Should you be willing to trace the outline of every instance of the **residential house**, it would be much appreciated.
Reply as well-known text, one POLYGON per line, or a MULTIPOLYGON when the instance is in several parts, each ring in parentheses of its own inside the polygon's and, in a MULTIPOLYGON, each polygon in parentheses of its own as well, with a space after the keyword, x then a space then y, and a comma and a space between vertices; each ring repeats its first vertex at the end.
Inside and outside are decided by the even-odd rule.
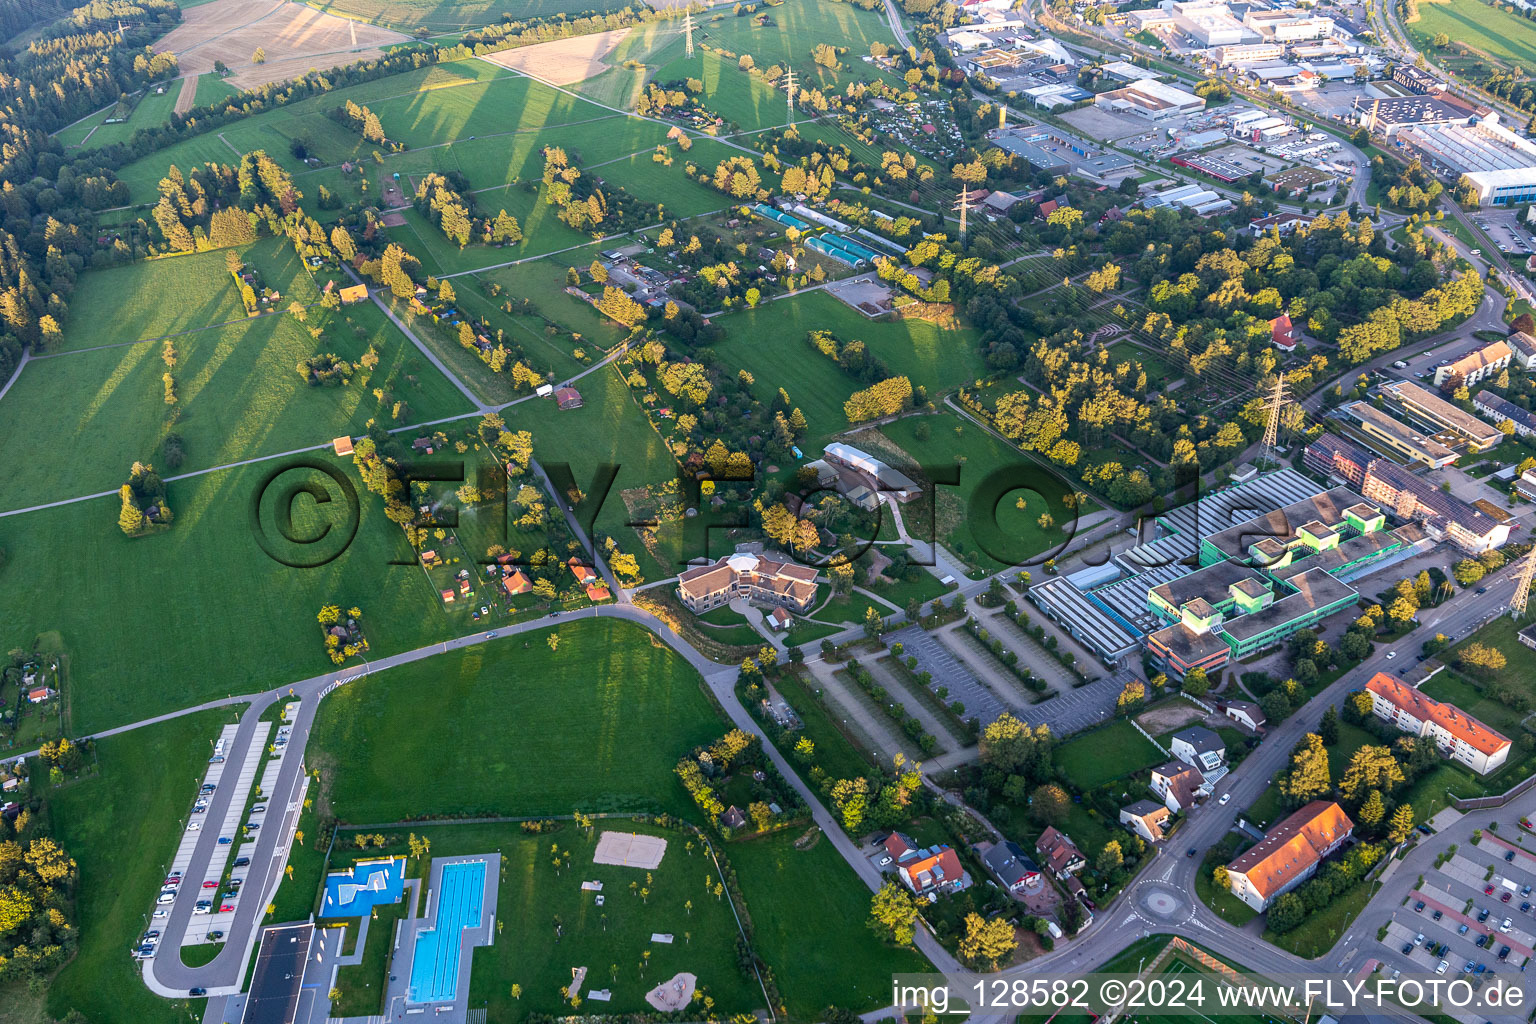
POLYGON ((29 703, 36 704, 42 703, 57 695, 57 690, 46 687, 40 687, 29 690, 27 694, 27 699, 29 703))
POLYGON ((776 632, 786 632, 793 623, 793 616, 784 607, 775 607, 766 617, 770 627, 776 632))
POLYGON ((1536 338, 1525 332, 1515 332, 1504 340, 1511 350, 1511 365, 1516 366, 1525 371, 1536 369, 1536 338))
POLYGON ((1261 237, 1271 228, 1275 229, 1279 235, 1284 236, 1292 233, 1299 228, 1309 225, 1313 219, 1311 216, 1292 213, 1281 213, 1272 216, 1251 220, 1249 226, 1250 232, 1256 237, 1261 237))
POLYGON ((585 586, 596 581, 598 577, 594 570, 580 561, 577 557, 573 556, 568 560, 567 564, 570 570, 576 578, 577 582, 585 586))
POLYGON ((605 584, 599 582, 587 584, 585 588, 587 598, 594 603, 604 601, 611 599, 611 593, 605 584))
POLYGON ((726 827, 732 829, 738 829, 746 826, 747 820, 745 814, 733 804, 720 815, 720 822, 726 827))
POLYGON ((339 292, 340 301, 344 306, 367 300, 368 296, 367 286, 362 284, 342 287, 339 292))
POLYGON ((1257 703, 1240 700, 1226 700, 1218 702, 1217 707, 1226 717, 1253 732, 1261 732, 1266 724, 1266 717, 1257 703))
POLYGON ((354 451, 353 439, 349 436, 342 436, 334 439, 332 443, 334 452, 337 456, 345 456, 352 455, 354 451))
POLYGON ((1164 803, 1169 810, 1178 813, 1185 813, 1193 807, 1204 783, 1200 774, 1194 767, 1180 760, 1174 760, 1152 769, 1149 785, 1151 789, 1164 803))
POLYGON ((1163 804, 1150 800, 1143 799, 1121 809, 1119 813, 1119 822, 1150 843, 1160 842, 1165 836, 1165 827, 1172 817, 1172 812, 1163 804))
POLYGON ((1473 398, 1474 408, 1482 417, 1497 426, 1507 420, 1511 423, 1514 433, 1522 438, 1536 436, 1536 415, 1487 390, 1479 390, 1473 398))
POLYGON ((1084 868, 1087 863, 1086 859, 1069 837, 1052 826, 1048 826, 1037 840, 1036 849, 1041 858, 1041 862, 1050 873, 1059 880, 1064 880, 1084 868))
POLYGON ((562 410, 569 410, 581 408, 583 404, 582 395, 574 388, 568 386, 556 389, 554 393, 558 408, 562 410))
POLYGON ((501 584, 506 593, 511 598, 531 591, 533 586, 529 577, 520 568, 514 568, 509 571, 504 568, 501 584))
POLYGON ((1271 340, 1273 345, 1285 352, 1294 351, 1301 337, 1301 329, 1295 325, 1287 314, 1283 313, 1270 320, 1269 325, 1271 329, 1271 340))
POLYGON ((971 885, 971 878, 964 870, 956 851, 946 843, 920 849, 911 838, 901 833, 892 833, 884 842, 885 849, 894 861, 897 872, 902 881, 915 895, 934 897, 941 893, 959 892, 971 885))
POLYGON ((1225 775, 1226 760, 1225 741, 1211 729, 1197 725, 1175 732, 1170 740, 1170 751, 1178 759, 1197 768, 1206 781, 1215 781, 1212 776, 1225 775))
POLYGON ((1038 866, 1022 849, 1016 842, 1006 840, 994 844, 981 856, 982 862, 1007 892, 1014 893, 1036 886, 1040 881, 1040 871, 1038 866))
POLYGON ((1371 694, 1374 715, 1415 736, 1432 738, 1441 753, 1470 767, 1477 773, 1485 775, 1505 764, 1511 745, 1509 739, 1451 704, 1439 702, 1407 686, 1391 675, 1376 673, 1366 684, 1365 690, 1371 694))
POLYGON ((1286 818, 1267 833, 1263 839, 1228 865, 1232 893, 1257 911, 1265 911, 1278 896, 1293 889, 1316 873, 1320 863, 1352 837, 1353 823, 1336 802, 1319 800, 1309 803, 1286 818))

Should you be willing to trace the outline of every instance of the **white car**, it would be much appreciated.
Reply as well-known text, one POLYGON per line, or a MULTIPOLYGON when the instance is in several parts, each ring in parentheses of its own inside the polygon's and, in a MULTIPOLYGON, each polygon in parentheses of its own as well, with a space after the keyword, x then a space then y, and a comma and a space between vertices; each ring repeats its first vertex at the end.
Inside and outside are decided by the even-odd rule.
POLYGON ((169 911, 164 909, 156 909, 153 913, 152 917, 156 919, 167 918, 169 915, 169 911))
POLYGON ((1446 973, 1448 966, 1448 962, 1442 959, 1439 962, 1436 969, 1436 973, 1442 975, 1446 973))
POLYGON ((188 825, 188 831, 198 831, 202 828, 201 822, 194 821, 188 825))
POLYGON ((1500 933, 1507 933, 1511 928, 1513 919, 1506 917, 1503 921, 1499 928, 1500 933))
POLYGON ((1219 800, 1219 805, 1226 805, 1230 801, 1231 797, 1231 793, 1224 793, 1219 800))
POLYGON ((166 905, 174 902, 176 897, 175 892, 162 892, 156 901, 157 905, 166 905))
POLYGON ((1389 651, 1386 655, 1387 660, 1393 660, 1397 655, 1397 651, 1389 651))

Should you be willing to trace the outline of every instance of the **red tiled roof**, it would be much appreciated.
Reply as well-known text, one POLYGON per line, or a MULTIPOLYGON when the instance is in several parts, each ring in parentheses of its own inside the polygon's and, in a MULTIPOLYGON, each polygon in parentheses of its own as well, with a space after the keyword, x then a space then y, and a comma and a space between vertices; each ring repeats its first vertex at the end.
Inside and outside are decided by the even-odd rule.
POLYGON ((1265 901, 1321 860, 1326 851, 1353 830, 1353 823, 1336 802, 1318 800, 1310 803, 1295 812, 1270 830, 1261 841, 1229 864, 1229 871, 1242 874, 1265 901))
POLYGON ((1510 745, 1509 739, 1453 705, 1439 702, 1403 684, 1395 678, 1384 673, 1377 673, 1366 684, 1365 688, 1420 721, 1431 721, 1443 728, 1452 735, 1486 755, 1491 755, 1510 745))

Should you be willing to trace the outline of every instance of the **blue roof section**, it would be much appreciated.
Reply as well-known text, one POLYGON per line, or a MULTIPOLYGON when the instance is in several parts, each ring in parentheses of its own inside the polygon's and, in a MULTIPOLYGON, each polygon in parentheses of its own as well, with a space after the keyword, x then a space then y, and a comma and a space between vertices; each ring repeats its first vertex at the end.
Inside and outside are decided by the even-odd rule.
POLYGON ((850 252, 830 245, 820 237, 811 237, 804 240, 806 246, 837 260, 851 267, 856 267, 865 262, 862 258, 850 252))
POLYGON ((843 236, 831 233, 827 233, 822 236, 823 240, 837 248, 844 250, 865 261, 872 262, 880 255, 866 247, 843 236))
POLYGON ((758 203, 751 207, 752 211, 758 215, 778 222, 801 231, 805 231, 811 229, 811 223, 762 203, 758 203))
POLYGON ((320 914, 320 918, 360 917, 369 915, 375 906, 392 904, 399 901, 403 892, 405 857, 358 862, 350 871, 330 873, 326 878, 326 891, 320 914))

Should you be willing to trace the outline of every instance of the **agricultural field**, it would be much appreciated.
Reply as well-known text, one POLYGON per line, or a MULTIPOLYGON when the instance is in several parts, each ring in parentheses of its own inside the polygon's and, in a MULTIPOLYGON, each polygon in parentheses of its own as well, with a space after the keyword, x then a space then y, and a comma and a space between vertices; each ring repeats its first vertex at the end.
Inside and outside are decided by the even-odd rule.
POLYGON ((426 815, 540 815, 587 811, 662 811, 687 815, 694 806, 673 776, 673 767, 693 746, 716 739, 725 727, 704 693, 698 671, 640 627, 613 619, 578 621, 477 646, 374 676, 333 693, 319 708, 306 759, 321 771, 325 805, 343 822, 385 822, 426 815), (421 771, 399 772, 400 764, 420 765, 421 771), (546 639, 558 633, 558 650, 551 650, 546 639), (426 703, 412 697, 430 691, 434 698, 426 703))
POLYGON ((46 995, 49 1016, 62 1018, 75 1009, 93 1021, 130 1020, 147 1024, 170 1024, 187 1020, 188 1008, 202 1004, 162 999, 147 990, 124 951, 144 927, 144 909, 173 853, 178 824, 196 787, 189 782, 205 767, 208 745, 221 727, 235 719, 242 707, 202 712, 97 741, 98 771, 50 791, 47 800, 54 835, 79 865, 78 894, 79 952, 51 981, 46 995))
POLYGON ((346 19, 382 25, 409 32, 423 27, 433 34, 449 35, 498 22, 508 15, 518 19, 614 10, 626 5, 620 0, 518 0, 514 5, 486 0, 308 0, 311 7, 346 19))
POLYGON ((1501 8, 1473 0, 1439 0, 1419 4, 1420 19, 1404 26, 1418 47, 1437 62, 1451 55, 1452 51, 1434 48, 1432 40, 1442 31, 1456 44, 1468 47, 1491 59, 1519 66, 1528 75, 1536 72, 1536 24, 1501 8))
POLYGON ((0 429, 13 437, 12 452, 28 471, 14 474, 5 488, 4 507, 13 509, 117 488, 134 460, 159 464, 163 474, 184 473, 323 444, 342 434, 361 434, 370 419, 402 424, 472 413, 472 406, 371 303, 329 313, 315 308, 304 323, 284 312, 174 337, 176 404, 169 410, 164 398, 162 343, 152 342, 66 354, 30 362, 0 406, 0 429), (300 360, 325 352, 355 365, 371 348, 381 360, 371 372, 360 367, 339 387, 312 385, 295 370, 300 360), (163 464, 162 444, 171 433, 181 437, 186 461, 177 468, 163 464), (68 460, 54 457, 61 442, 77 454, 68 460), (407 403, 397 414, 392 407, 397 400, 407 403), (323 332, 318 340, 309 333, 315 327, 323 332), (382 388, 387 402, 372 394, 382 388))
POLYGON ((841 90, 849 81, 874 79, 878 72, 860 59, 870 54, 870 44, 877 41, 896 46, 882 12, 865 11, 846 3, 827 3, 816 0, 788 0, 779 6, 758 8, 757 14, 767 13, 769 24, 760 27, 751 12, 728 10, 710 13, 698 19, 695 41, 739 55, 751 54, 759 68, 791 61, 798 74, 813 71, 821 88, 841 90), (826 42, 848 49, 841 57, 841 69, 833 70, 813 63, 810 56, 815 45, 826 42))
POLYGON ((654 21, 632 28, 608 56, 609 68, 571 87, 595 102, 622 109, 633 109, 639 95, 659 64, 682 52, 684 47, 681 30, 676 21, 654 21))

